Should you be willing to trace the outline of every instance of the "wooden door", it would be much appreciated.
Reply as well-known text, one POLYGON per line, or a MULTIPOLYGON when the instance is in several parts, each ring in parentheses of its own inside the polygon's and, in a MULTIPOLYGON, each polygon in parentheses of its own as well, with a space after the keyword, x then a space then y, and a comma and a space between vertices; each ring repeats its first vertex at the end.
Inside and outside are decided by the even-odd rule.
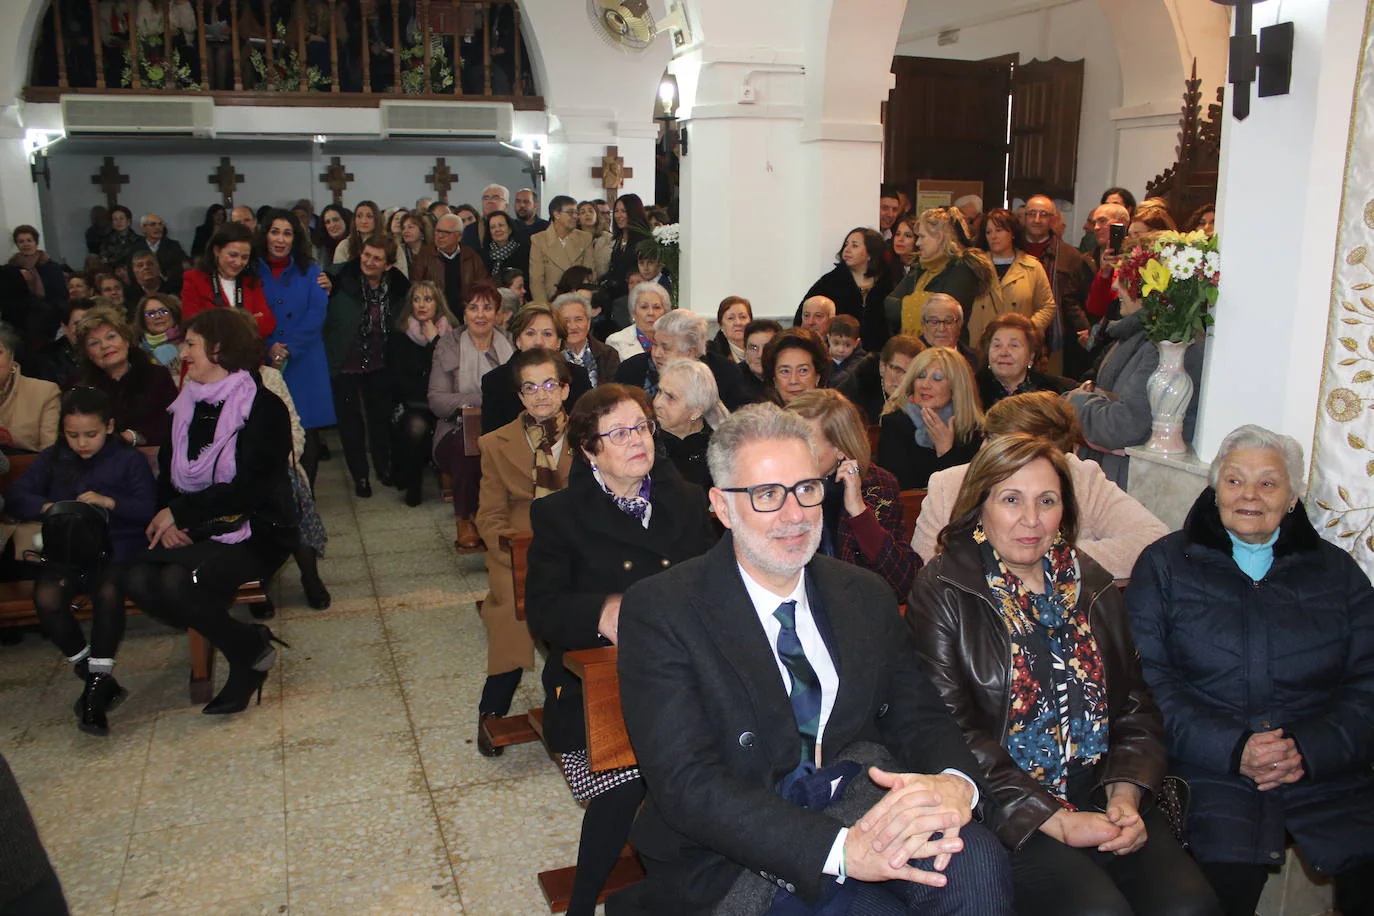
POLYGON ((885 136, 885 180, 914 194, 917 179, 971 180, 983 182, 986 206, 999 206, 1004 198, 1007 150, 1006 131, 1012 80, 1012 65, 1005 61, 966 61, 897 56, 891 68, 897 79, 886 107, 885 136))
POLYGON ((1045 194, 1055 199, 1074 200, 1079 126, 1082 101, 1084 62, 1055 59, 1046 61, 1034 60, 1014 68, 1012 79, 1011 138, 1008 192, 1012 199, 1025 199, 1036 194, 1045 194))

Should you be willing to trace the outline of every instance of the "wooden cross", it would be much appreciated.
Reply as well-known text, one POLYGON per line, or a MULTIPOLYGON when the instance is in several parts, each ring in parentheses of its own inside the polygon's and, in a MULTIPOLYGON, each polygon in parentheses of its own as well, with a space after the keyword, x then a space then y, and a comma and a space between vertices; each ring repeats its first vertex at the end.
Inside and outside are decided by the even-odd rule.
POLYGON ((91 177, 92 184, 99 185, 106 196, 108 209, 113 210, 118 204, 118 196, 121 186, 129 183, 129 177, 120 173, 113 157, 106 156, 99 171, 91 177))
POLYGON ((439 156, 435 161, 435 167, 425 179, 435 190, 440 201, 447 203, 449 190, 457 182, 458 177, 446 164, 445 158, 439 156))
POLYGON ((243 175, 236 172, 228 157, 221 157, 219 168, 208 176, 208 182, 217 186, 222 195, 224 204, 228 208, 232 208, 234 204, 234 193, 239 184, 245 180, 243 175))
POLYGON ((592 177, 601 181, 601 187, 605 190, 607 201, 613 204, 618 196, 619 189, 624 186, 624 179, 634 177, 633 168, 624 166, 624 159, 619 155, 617 146, 607 146, 607 155, 603 157, 601 165, 592 169, 592 177))
POLYGON ((354 180, 354 175, 342 165, 340 157, 335 156, 330 159, 330 164, 326 171, 320 174, 319 179, 332 191, 334 204, 342 205, 343 193, 349 183, 354 180))

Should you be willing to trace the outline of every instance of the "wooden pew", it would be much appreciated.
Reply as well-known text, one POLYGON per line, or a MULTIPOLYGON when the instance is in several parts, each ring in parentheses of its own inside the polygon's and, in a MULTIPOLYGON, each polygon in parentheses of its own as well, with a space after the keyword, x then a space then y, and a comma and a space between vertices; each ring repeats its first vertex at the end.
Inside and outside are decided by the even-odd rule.
MULTIPOLYGON (((214 697, 213 678, 215 655, 214 647, 194 630, 187 630, 191 670, 188 687, 191 703, 205 704, 214 697)), ((33 583, 28 581, 0 582, 0 628, 38 625, 37 613, 32 601, 33 583)), ((9 457, 10 471, 0 476, 0 493, 6 492, 32 464, 37 455, 15 455, 9 457)), ((253 604, 267 602, 267 596, 263 583, 255 581, 241 585, 236 599, 238 603, 253 604)), ((80 596, 72 607, 80 619, 89 619, 90 614, 88 598, 80 596)), ((149 447, 141 448, 157 473, 157 449, 149 447)), ((126 602, 127 613, 140 613, 139 609, 131 602, 126 602)))
MULTIPOLYGON (((464 454, 470 457, 480 456, 479 440, 481 435, 481 407, 463 407, 461 411, 464 454)), ((454 547, 459 554, 467 554, 484 552, 488 549, 486 545, 479 543, 477 547, 467 548, 459 546, 456 534, 454 547)), ((448 494, 446 502, 453 502, 452 479, 450 475, 443 475, 447 479, 446 486, 448 494)), ((455 525, 457 528, 458 521, 455 515, 455 525)))
POLYGON ((928 491, 925 489, 901 490, 900 497, 902 508, 902 542, 910 544, 913 536, 922 505, 928 491))

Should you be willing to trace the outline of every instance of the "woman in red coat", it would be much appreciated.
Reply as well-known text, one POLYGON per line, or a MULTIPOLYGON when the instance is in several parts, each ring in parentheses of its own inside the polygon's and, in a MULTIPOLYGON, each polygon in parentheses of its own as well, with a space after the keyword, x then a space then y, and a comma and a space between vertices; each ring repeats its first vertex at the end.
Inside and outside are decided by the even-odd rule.
POLYGON ((183 320, 187 322, 200 312, 216 307, 241 307, 253 315, 260 335, 266 340, 275 328, 275 319, 267 304, 260 281, 254 272, 246 269, 251 261, 253 235, 250 229, 238 223, 226 223, 215 232, 194 270, 187 271, 183 278, 182 301, 183 320))

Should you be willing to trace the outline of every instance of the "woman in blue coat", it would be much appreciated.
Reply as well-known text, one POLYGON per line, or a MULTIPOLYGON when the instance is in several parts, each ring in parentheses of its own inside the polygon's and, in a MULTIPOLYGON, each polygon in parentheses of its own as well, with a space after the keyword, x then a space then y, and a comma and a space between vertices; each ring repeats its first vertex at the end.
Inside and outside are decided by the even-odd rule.
POLYGON ((1171 772, 1190 781, 1189 839, 1194 854, 1229 916, 1251 916, 1270 872, 1284 861, 1289 837, 1318 872, 1334 876, 1337 907, 1343 914, 1374 913, 1374 602, 1374 587, 1349 554, 1321 538, 1307 518, 1297 490, 1305 474, 1301 448, 1294 439, 1254 426, 1242 426, 1224 440, 1210 469, 1210 484, 1195 503, 1184 526, 1144 550, 1134 569, 1126 597, 1146 679, 1164 715, 1171 772))
POLYGON ((262 221, 257 269, 267 303, 276 320, 276 327, 266 342, 269 349, 269 362, 282 372, 306 433, 306 442, 301 463, 313 487, 321 451, 320 430, 336 423, 327 359, 321 331, 327 313, 329 293, 319 285, 320 267, 312 258, 310 241, 289 212, 273 208, 262 221))

